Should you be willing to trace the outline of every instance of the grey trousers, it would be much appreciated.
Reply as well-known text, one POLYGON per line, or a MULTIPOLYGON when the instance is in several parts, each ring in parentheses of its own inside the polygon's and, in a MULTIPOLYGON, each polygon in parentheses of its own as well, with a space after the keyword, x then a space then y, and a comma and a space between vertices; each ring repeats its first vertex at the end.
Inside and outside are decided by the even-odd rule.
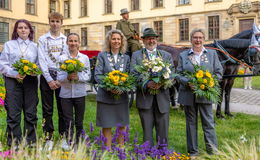
POLYGON ((157 102, 156 97, 154 97, 152 107, 149 109, 138 109, 139 111, 139 115, 141 120, 143 131, 143 142, 149 141, 151 146, 155 145, 154 144, 153 139, 153 129, 155 126, 156 132, 156 141, 160 143, 161 144, 168 144, 168 138, 169 118, 169 112, 164 113, 160 113, 157 102))
POLYGON ((218 145, 217 142, 216 134, 215 129, 214 118, 212 110, 212 104, 197 104, 196 102, 195 106, 185 106, 186 123, 186 127, 187 145, 188 152, 191 156, 194 155, 198 155, 199 151, 198 150, 198 111, 200 112, 201 119, 203 131, 204 133, 204 138, 206 146, 206 149, 209 154, 211 154, 216 151, 218 145))

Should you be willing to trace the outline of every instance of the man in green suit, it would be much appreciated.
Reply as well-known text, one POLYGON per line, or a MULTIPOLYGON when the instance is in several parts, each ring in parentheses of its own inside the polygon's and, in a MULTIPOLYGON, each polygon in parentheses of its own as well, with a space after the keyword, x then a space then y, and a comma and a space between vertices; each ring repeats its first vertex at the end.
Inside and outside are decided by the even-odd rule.
POLYGON ((128 46, 128 50, 130 57, 132 54, 132 53, 136 51, 141 49, 142 47, 140 43, 139 44, 139 39, 140 39, 138 34, 133 25, 128 21, 129 17, 129 13, 127 9, 128 8, 125 8, 120 10, 121 14, 119 15, 121 15, 123 19, 119 20, 117 24, 116 29, 118 29, 122 31, 127 40, 128 46))

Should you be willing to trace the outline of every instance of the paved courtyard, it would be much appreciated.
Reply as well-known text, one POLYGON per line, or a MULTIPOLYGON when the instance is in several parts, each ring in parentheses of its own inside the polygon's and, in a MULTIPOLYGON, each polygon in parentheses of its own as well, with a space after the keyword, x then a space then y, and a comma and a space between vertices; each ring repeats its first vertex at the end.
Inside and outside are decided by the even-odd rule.
MULTIPOLYGON (((230 106, 231 112, 239 112, 256 115, 260 115, 260 90, 247 90, 235 88, 233 88, 231 92, 231 97, 230 106)), ((224 108, 224 104, 222 104, 222 108, 224 108)))

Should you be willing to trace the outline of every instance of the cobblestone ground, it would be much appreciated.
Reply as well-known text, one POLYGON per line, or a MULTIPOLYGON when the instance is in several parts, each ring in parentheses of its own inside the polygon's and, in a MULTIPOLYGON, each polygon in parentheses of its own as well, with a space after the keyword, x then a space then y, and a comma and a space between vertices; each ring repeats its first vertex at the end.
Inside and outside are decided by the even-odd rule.
POLYGON ((233 88, 231 94, 231 103, 242 103, 256 106, 257 107, 258 105, 260 109, 260 90, 249 90, 233 88))
MULTIPOLYGON (((230 108, 231 112, 238 112, 250 114, 256 115, 260 115, 260 90, 247 90, 235 88, 233 88, 231 92, 230 108)), ((222 108, 224 109, 224 104, 222 104, 222 108)))

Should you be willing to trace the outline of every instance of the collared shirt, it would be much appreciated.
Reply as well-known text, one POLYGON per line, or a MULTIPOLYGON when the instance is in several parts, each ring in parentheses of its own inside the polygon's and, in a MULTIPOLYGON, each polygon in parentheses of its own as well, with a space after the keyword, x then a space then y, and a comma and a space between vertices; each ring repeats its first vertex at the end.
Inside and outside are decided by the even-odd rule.
POLYGON ((152 60, 156 58, 156 51, 157 51, 155 47, 152 51, 151 51, 147 49, 146 50, 150 60, 152 60))
MULTIPOLYGON (((57 80, 61 82, 61 86, 60 95, 58 95, 62 98, 76 98, 86 96, 87 92, 86 91, 86 84, 89 79, 90 79, 91 75, 90 68, 90 64, 88 56, 85 55, 79 52, 78 53, 77 57, 74 58, 77 59, 84 64, 85 70, 81 72, 78 72, 78 74, 79 80, 76 82, 72 82, 67 79, 68 75, 68 73, 63 71, 59 71, 57 76, 57 80)), ((59 62, 64 62, 65 60, 72 59, 72 58, 67 51, 67 54, 65 54, 59 57, 59 62)))
POLYGON ((11 40, 5 43, 3 49, 3 50, 0 56, 0 73, 8 77, 15 78, 18 74, 18 73, 12 66, 14 63, 22 58, 29 60, 29 61, 34 63, 38 63, 37 44, 33 42, 28 39, 27 40, 23 40, 20 38, 16 39, 18 40, 11 40))
POLYGON ((38 45, 39 61, 40 67, 43 73, 43 75, 47 81, 48 82, 52 81, 53 79, 50 74, 49 71, 50 70, 57 70, 58 66, 59 66, 57 62, 59 58, 59 56, 63 55, 64 53, 68 51, 66 43, 66 36, 64 36, 61 32, 60 35, 58 37, 54 38, 49 31, 48 33, 44 35, 39 38, 39 47, 38 45))
POLYGON ((200 65, 201 59, 202 54, 206 51, 206 52, 208 51, 204 48, 206 47, 203 47, 201 52, 199 54, 195 54, 194 50, 191 48, 189 52, 189 54, 192 54, 193 53, 195 59, 198 65, 200 65))

